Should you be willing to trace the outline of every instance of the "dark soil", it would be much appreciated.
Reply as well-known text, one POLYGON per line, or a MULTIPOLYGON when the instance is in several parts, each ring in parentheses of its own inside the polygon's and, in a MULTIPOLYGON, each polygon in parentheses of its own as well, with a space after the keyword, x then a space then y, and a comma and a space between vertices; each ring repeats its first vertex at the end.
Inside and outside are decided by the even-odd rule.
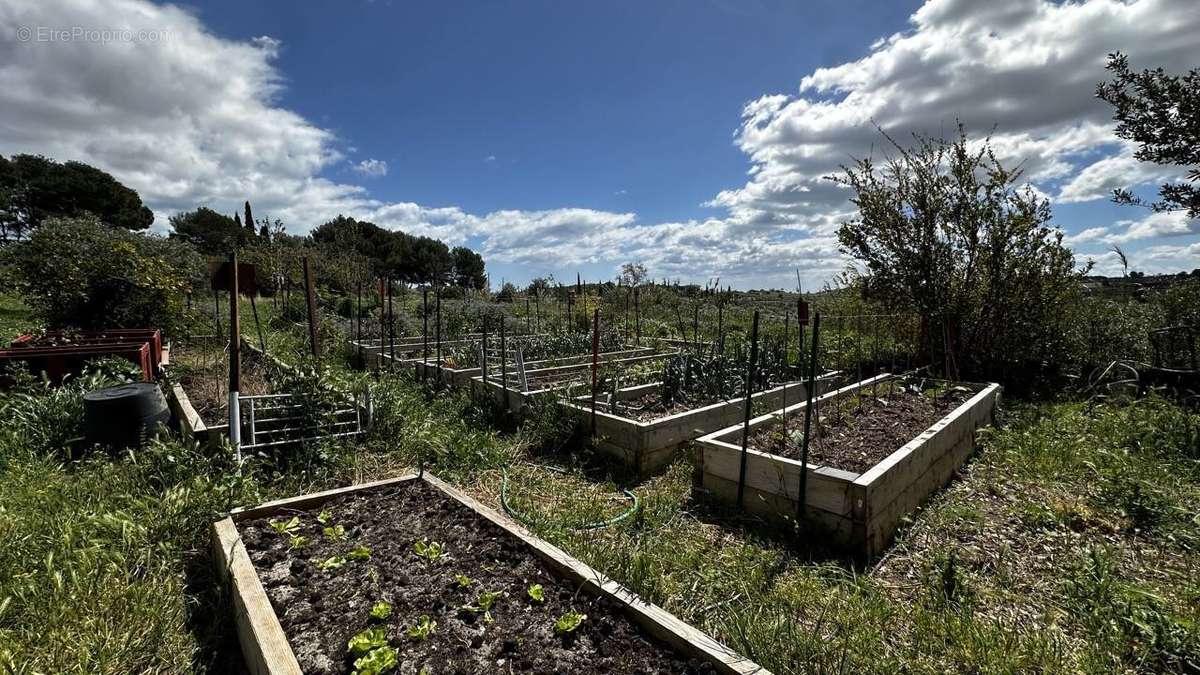
MULTIPOLYGON (((228 366, 224 350, 205 349, 199 346, 187 345, 173 350, 171 370, 185 391, 190 402, 207 426, 228 423, 228 366)), ((242 356, 242 366, 241 393, 245 395, 270 394, 272 389, 260 361, 244 350, 242 356)))
POLYGON ((413 481, 384 488, 345 495, 308 512, 283 512, 274 517, 282 522, 299 515, 298 534, 310 538, 310 544, 291 550, 289 535, 274 532, 267 519, 244 521, 238 527, 292 647, 305 673, 345 673, 354 667, 346 646, 351 637, 373 625, 384 626, 389 645, 398 651, 400 667, 394 672, 411 675, 419 673, 715 673, 710 664, 690 662, 642 631, 612 600, 595 598, 551 570, 508 533, 426 483, 413 481), (370 548, 369 560, 350 560, 336 570, 320 571, 315 564, 361 545, 370 548), (572 610, 588 616, 574 632, 559 636, 553 628, 557 619, 572 610), (317 511, 327 511, 348 536, 340 542, 324 537, 317 511), (482 592, 501 592, 487 617, 461 608, 475 603, 482 592), (424 614, 436 621, 436 630, 424 640, 409 636, 407 632, 424 614), (414 553, 419 540, 442 543, 445 554, 432 562, 414 553), (370 619, 369 611, 377 601, 391 602, 393 614, 383 622, 370 619), (534 583, 544 587, 544 602, 536 603, 527 592, 534 583), (456 575, 466 575, 474 580, 466 589, 456 582, 456 575))
MULTIPOLYGON (((964 387, 954 387, 931 393, 897 386, 886 388, 881 387, 873 394, 869 386, 859 396, 845 397, 814 408, 813 431, 808 453, 808 463, 829 466, 858 473, 863 473, 909 442, 971 397, 975 393, 964 387)), ((788 434, 785 444, 781 425, 776 424, 751 432, 749 447, 760 451, 800 460, 802 448, 803 411, 788 418, 788 434)))

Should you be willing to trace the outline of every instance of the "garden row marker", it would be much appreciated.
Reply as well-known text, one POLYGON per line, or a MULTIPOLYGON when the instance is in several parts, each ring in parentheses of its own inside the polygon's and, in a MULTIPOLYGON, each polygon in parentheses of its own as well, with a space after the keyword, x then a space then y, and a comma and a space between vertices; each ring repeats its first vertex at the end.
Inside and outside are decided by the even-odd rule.
POLYGON ((755 372, 758 354, 758 343, 759 311, 755 310, 753 315, 751 333, 751 348, 745 388, 745 405, 737 497, 737 506, 741 507, 743 503, 747 462, 747 449, 752 406, 752 398, 755 372))
POLYGON ((302 260, 304 277, 308 324, 311 349, 314 359, 319 359, 319 347, 316 323, 316 308, 315 283, 309 259, 306 255, 302 260))
POLYGON ((812 337, 812 349, 810 362, 804 425, 802 444, 798 502, 798 518, 803 521, 805 517, 806 494, 807 486, 807 463, 810 435, 814 392, 818 358, 820 313, 814 315, 812 337))
POLYGON ((240 464, 242 460, 240 437, 240 411, 239 402, 240 380, 240 325, 238 311, 238 299, 237 257, 235 249, 229 256, 230 279, 229 284, 230 306, 229 384, 228 401, 228 424, 230 441, 234 448, 236 461, 240 464))
POLYGON ((596 394, 598 371, 599 331, 599 317, 600 311, 598 308, 594 310, 593 321, 592 350, 591 385, 591 434, 594 439, 596 433, 596 394))

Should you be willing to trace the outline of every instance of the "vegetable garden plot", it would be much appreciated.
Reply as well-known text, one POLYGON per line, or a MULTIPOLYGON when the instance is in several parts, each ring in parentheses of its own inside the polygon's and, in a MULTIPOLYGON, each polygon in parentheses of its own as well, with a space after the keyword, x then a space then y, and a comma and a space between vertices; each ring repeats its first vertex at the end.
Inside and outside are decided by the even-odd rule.
MULTIPOLYGON (((525 413, 532 399, 558 395, 562 390, 575 386, 590 385, 591 367, 589 363, 559 366, 525 371, 523 380, 520 373, 509 373, 505 379, 489 377, 486 382, 480 375, 471 379, 472 394, 487 397, 519 416, 525 413)), ((672 356, 664 353, 648 354, 610 360, 602 364, 606 371, 634 367, 643 364, 648 365, 672 356)))
MULTIPOLYGON (((622 388, 605 396, 598 404, 594 422, 598 448, 636 470, 643 476, 653 473, 669 462, 675 450, 685 443, 711 432, 736 423, 744 414, 746 397, 742 396, 711 402, 706 405, 692 406, 680 401, 667 401, 662 381, 648 384, 622 388)), ((803 401, 808 393, 804 382, 790 382, 751 395, 752 409, 760 412, 786 405, 790 401, 803 401)), ((592 416, 589 397, 585 396, 560 403, 586 424, 590 424, 592 416)), ((837 374, 826 374, 816 381, 814 395, 820 395, 837 384, 837 374)))
MULTIPOLYGON (((444 383, 457 387, 469 387, 471 379, 482 374, 482 370, 479 366, 454 368, 458 364, 450 358, 443 359, 443 366, 439 368, 436 363, 421 361, 414 363, 417 378, 437 379, 440 370, 444 383)), ((593 354, 587 353, 524 362, 526 371, 548 368, 557 366, 589 364, 593 354)), ((640 347, 601 353, 597 359, 601 362, 657 353, 655 349, 648 347, 640 347)), ((503 375, 498 353, 494 359, 489 358, 489 378, 500 380, 503 375)), ((515 351, 511 350, 507 366, 510 376, 518 372, 515 351)), ((473 362, 478 363, 477 357, 473 362)))
POLYGON ((294 498, 235 512, 213 526, 213 541, 221 571, 231 585, 238 633, 247 662, 254 673, 325 673, 392 670, 404 674, 465 672, 678 673, 770 673, 657 607, 644 602, 623 587, 432 476, 401 478, 294 498))
POLYGON ((828 529, 834 538, 867 558, 878 554, 890 543, 901 520, 948 480, 974 450, 976 429, 990 424, 1000 389, 997 384, 971 384, 896 377, 886 374, 833 391, 815 400, 807 468, 798 458, 804 443, 805 402, 752 419, 742 473, 742 425, 734 425, 699 439, 702 487, 719 500, 736 504, 742 491, 742 508, 772 518, 795 518, 798 514, 802 467, 805 471, 804 516, 828 529))

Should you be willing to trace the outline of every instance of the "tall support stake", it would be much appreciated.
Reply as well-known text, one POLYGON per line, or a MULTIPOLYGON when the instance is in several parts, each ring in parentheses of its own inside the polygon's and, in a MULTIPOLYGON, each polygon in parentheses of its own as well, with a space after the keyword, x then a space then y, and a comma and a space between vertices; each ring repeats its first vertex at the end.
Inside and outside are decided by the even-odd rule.
MULTIPOLYGON (((786 448, 787 430, 787 396, 788 386, 791 380, 791 374, 789 361, 790 343, 789 345, 790 327, 790 313, 785 312, 785 322, 783 340, 783 369, 784 375, 781 396, 782 396, 781 423, 783 432, 781 442, 781 449, 786 448)), ((770 386, 768 382, 763 386, 770 386)), ((801 344, 800 350, 804 349, 801 344)))
POLYGON ((636 342, 636 346, 640 346, 641 336, 640 307, 639 297, 640 297, 640 287, 635 287, 633 292, 635 316, 636 342))
POLYGON ((215 287, 212 290, 214 305, 214 318, 216 326, 216 334, 218 340, 220 335, 223 331, 222 324, 220 318, 220 304, 218 294, 218 292, 215 287))
POLYGON ((483 390, 487 391, 488 375, 488 343, 487 318, 486 315, 482 318, 482 330, 480 354, 479 364, 480 366, 482 379, 485 386, 483 390))
POLYGON ((597 401, 596 392, 598 384, 598 364, 599 342, 599 309, 596 308, 593 315, 592 348, 591 379, 591 434, 594 439, 597 431, 596 413, 597 407, 597 401))
POLYGON ((311 351, 314 359, 319 359, 319 345, 316 323, 316 307, 315 284, 309 259, 306 255, 303 259, 303 266, 309 334, 311 351))
POLYGON ((747 461, 747 451, 750 423, 752 411, 752 396, 754 388, 754 379, 758 356, 758 345, 759 311, 755 310, 753 315, 751 333, 751 347, 745 389, 743 429, 737 495, 737 504, 740 508, 743 504, 747 461))
POLYGON ((442 333, 441 310, 441 291, 440 286, 435 289, 435 306, 436 320, 435 324, 436 340, 436 361, 437 375, 436 384, 440 388, 442 384, 442 333))
POLYGON ((242 460, 241 445, 241 422, 239 393, 241 372, 240 365, 240 325, 238 304, 237 255, 235 249, 229 256, 230 281, 229 279, 230 313, 229 374, 228 389, 228 425, 230 442, 234 449, 236 461, 240 464, 242 460))
POLYGON ((389 359, 389 371, 394 370, 396 362, 395 345, 395 332, 394 295, 393 282, 390 276, 386 280, 388 319, 389 359))
POLYGON ((376 354, 377 358, 376 363, 376 377, 380 374, 382 368, 384 352, 386 345, 386 322, 387 318, 385 308, 385 294, 384 279, 380 277, 378 289, 379 292, 380 322, 379 346, 376 354))
POLYGON ((264 335, 259 318, 256 306, 255 296, 250 294, 250 302, 260 344, 260 349, 265 356, 266 352, 265 341, 264 335))
POLYGON ((422 381, 424 382, 427 376, 429 351, 428 340, 428 286, 422 288, 422 312, 423 326, 422 330, 423 340, 423 355, 422 357, 424 366, 422 370, 422 381))
POLYGON ((528 295, 526 295, 525 300, 525 313, 526 333, 528 334, 532 332, 530 310, 530 300, 528 295))
POLYGON ((363 367, 363 354, 362 315, 362 281, 360 280, 357 285, 357 301, 356 324, 356 331, 358 347, 357 350, 357 359, 360 365, 359 367, 363 367))
POLYGON ((541 332, 540 298, 540 290, 535 289, 534 300, 536 319, 536 331, 539 335, 541 332))
POLYGON ((500 337, 501 343, 500 347, 501 355, 501 384, 503 392, 503 402, 506 412, 510 408, 510 398, 507 383, 507 358, 505 317, 502 314, 500 326, 500 337))
POLYGON ((813 408, 813 400, 818 360, 820 313, 814 315, 813 323, 811 356, 809 363, 809 375, 806 396, 805 417, 802 442, 797 515, 799 520, 803 521, 806 515, 807 481, 807 463, 813 408))

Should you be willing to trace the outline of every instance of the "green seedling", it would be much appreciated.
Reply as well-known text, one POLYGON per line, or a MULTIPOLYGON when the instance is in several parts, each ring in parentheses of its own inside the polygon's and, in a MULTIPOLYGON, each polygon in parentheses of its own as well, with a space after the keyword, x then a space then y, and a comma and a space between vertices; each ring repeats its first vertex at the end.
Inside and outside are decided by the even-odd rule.
POLYGON ((480 593, 474 604, 468 604, 461 607, 462 610, 475 614, 483 614, 485 622, 489 623, 493 620, 489 612, 495 605, 496 600, 503 594, 499 591, 480 593))
POLYGON ((290 540, 290 549, 298 549, 303 547, 310 543, 310 538, 306 536, 300 535, 299 536, 293 535, 290 540))
POLYGON ((321 511, 317 517, 318 522, 324 525, 328 524, 332 519, 332 515, 327 511, 321 511))
POLYGON ((269 523, 272 528, 279 534, 292 534, 300 527, 300 519, 296 516, 293 517, 287 521, 280 521, 272 519, 269 523))
POLYGON ((465 575, 461 574, 455 574, 455 580, 459 588, 464 588, 469 587, 475 580, 465 575))
POLYGON ((588 615, 573 611, 569 611, 557 620, 554 627, 555 632, 561 635, 565 635, 573 632, 579 628, 588 615))
POLYGON ((354 548, 346 557, 351 560, 361 560, 369 558, 371 554, 370 548, 360 545, 354 548))
POLYGON ((537 603, 543 603, 545 598, 543 586, 539 584, 532 584, 527 590, 529 597, 537 603))
POLYGON ((380 601, 375 603, 369 613, 370 617, 374 619, 383 620, 391 616, 393 609, 391 604, 385 601, 380 601))
POLYGON ((436 561, 446 554, 442 544, 436 541, 430 542, 424 538, 414 543, 414 550, 418 556, 425 558, 431 562, 436 561))
POLYGON ((321 570, 330 570, 339 568, 344 565, 347 561, 344 556, 336 555, 316 564, 317 568, 321 570))
POLYGON ((348 642, 347 647, 350 653, 355 656, 363 655, 373 650, 387 646, 387 639, 384 627, 375 627, 373 628, 368 628, 351 637, 348 642))
POLYGON ((366 655, 355 660, 354 665, 353 675, 379 675, 393 669, 398 666, 398 655, 395 649, 387 646, 383 646, 372 650, 366 655))
POLYGON ((344 526, 340 525, 336 525, 323 528, 323 533, 326 538, 334 541, 338 541, 346 539, 346 534, 344 526))
POLYGON ((409 627, 406 632, 411 637, 418 640, 424 640, 429 638, 437 629, 437 622, 433 620, 427 615, 422 615, 419 621, 416 625, 409 627))

